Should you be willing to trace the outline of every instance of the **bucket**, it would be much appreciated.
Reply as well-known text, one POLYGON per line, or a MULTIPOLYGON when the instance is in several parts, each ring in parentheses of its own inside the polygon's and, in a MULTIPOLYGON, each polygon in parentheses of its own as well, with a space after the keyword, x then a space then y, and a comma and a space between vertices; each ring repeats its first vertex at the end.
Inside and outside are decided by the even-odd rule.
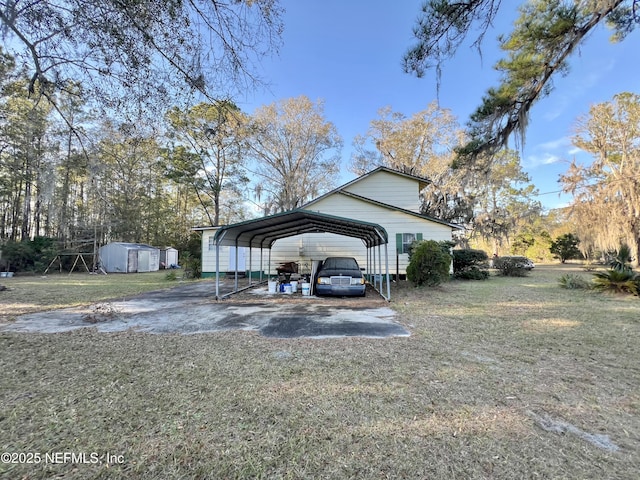
POLYGON ((311 284, 306 282, 301 284, 302 295, 305 296, 310 296, 310 288, 311 284))
POLYGON ((292 292, 292 285, 290 284, 284 284, 284 288, 283 292, 286 294, 291 294, 292 292))
POLYGON ((296 293, 298 288, 298 281, 291 281, 292 293, 296 293))
POLYGON ((268 293, 276 293, 277 285, 277 281, 268 281, 268 293))

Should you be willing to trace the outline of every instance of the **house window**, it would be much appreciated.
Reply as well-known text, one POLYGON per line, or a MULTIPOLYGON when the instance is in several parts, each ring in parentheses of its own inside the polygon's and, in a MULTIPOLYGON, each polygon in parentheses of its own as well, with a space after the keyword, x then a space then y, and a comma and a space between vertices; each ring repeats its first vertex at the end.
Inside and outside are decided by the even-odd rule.
POLYGON ((402 236, 402 253, 409 253, 410 248, 412 243, 416 240, 416 235, 412 233, 403 233, 402 236))
POLYGON ((208 238, 208 250, 210 251, 214 251, 215 249, 215 235, 214 237, 213 235, 208 238))
POLYGON ((396 246, 398 254, 408 254, 413 243, 413 242, 422 240, 422 233, 397 233, 396 236, 396 246))

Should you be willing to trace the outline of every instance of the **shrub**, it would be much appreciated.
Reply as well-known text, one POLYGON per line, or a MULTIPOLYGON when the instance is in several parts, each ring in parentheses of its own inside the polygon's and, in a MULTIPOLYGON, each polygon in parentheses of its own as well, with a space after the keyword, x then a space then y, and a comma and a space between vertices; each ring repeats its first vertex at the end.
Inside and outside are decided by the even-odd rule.
POLYGON ((191 252, 184 252, 182 256, 182 262, 185 268, 184 275, 187 278, 201 278, 201 259, 198 257, 191 254, 191 252))
POLYGON ((485 280, 489 277, 489 273, 487 270, 476 267, 471 267, 460 272, 454 272, 454 276, 459 279, 468 280, 485 280))
POLYGON ((566 289, 589 289, 590 286, 583 276, 575 274, 565 274, 558 279, 559 286, 566 289))
POLYGON ((488 265, 488 255, 483 250, 465 249, 453 250, 453 261, 454 275, 456 278, 473 280, 483 280, 489 278, 488 265))
POLYGON ((636 275, 631 269, 620 270, 612 269, 601 272, 594 273, 593 286, 594 290, 613 293, 621 293, 637 295, 640 295, 640 275, 636 275))
POLYGON ((170 281, 175 281, 177 280, 177 276, 175 271, 171 271, 165 274, 165 280, 170 281))
POLYGON ((510 256, 506 256, 504 257, 500 257, 494 260, 494 267, 498 270, 500 275, 512 277, 523 277, 528 275, 530 269, 526 267, 526 257, 510 256))
POLYGON ((432 240, 419 242, 412 251, 410 263, 407 268, 407 278, 412 282, 418 286, 426 285, 429 286, 436 286, 448 280, 452 258, 446 251, 447 246, 432 240))

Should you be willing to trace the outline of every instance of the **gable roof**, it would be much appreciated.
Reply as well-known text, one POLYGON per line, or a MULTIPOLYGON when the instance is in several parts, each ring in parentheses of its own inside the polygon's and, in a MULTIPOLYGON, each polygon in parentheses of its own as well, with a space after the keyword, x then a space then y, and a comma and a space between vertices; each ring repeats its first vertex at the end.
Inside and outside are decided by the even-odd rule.
POLYGON ((421 219, 448 226, 454 229, 465 229, 460 225, 433 217, 408 210, 353 193, 345 190, 350 186, 362 180, 379 172, 384 172, 393 174, 413 180, 417 182, 419 190, 422 190, 427 184, 432 183, 428 179, 403 172, 383 166, 379 167, 312 200, 300 207, 302 209, 309 209, 309 207, 323 199, 335 194, 339 194, 391 210, 401 212, 421 219))

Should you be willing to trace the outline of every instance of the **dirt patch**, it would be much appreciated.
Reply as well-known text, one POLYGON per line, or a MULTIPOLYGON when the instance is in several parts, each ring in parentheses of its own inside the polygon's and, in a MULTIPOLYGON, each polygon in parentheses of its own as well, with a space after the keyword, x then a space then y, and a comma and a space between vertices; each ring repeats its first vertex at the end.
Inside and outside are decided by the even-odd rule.
POLYGON ((91 327, 101 332, 119 332, 129 330, 159 334, 185 334, 208 333, 230 330, 253 330, 267 337, 280 338, 308 337, 313 338, 342 337, 361 337, 380 338, 392 336, 408 336, 409 332, 396 321, 396 312, 389 308, 388 303, 374 291, 368 298, 321 298, 298 295, 267 294, 266 287, 259 287, 228 297, 223 301, 215 301, 209 284, 198 284, 144 294, 125 300, 99 303, 85 307, 70 308, 19 316, 14 322, 0 327, 0 331, 11 331, 41 333, 57 333, 91 327))

